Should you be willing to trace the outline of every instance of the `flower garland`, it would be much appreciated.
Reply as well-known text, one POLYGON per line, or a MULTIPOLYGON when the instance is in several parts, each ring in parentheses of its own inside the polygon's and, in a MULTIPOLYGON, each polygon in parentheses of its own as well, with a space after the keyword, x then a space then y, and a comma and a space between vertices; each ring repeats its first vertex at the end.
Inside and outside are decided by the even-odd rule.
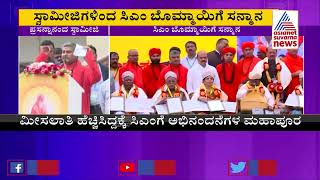
POLYGON ((161 91, 161 98, 163 99, 168 97, 169 94, 169 97, 180 97, 181 95, 181 91, 179 86, 177 85, 176 84, 175 90, 173 94, 172 93, 167 85, 163 85, 165 86, 162 86, 161 91))
POLYGON ((275 92, 277 93, 277 94, 275 98, 275 105, 277 106, 280 100, 280 95, 283 91, 283 87, 281 83, 280 73, 282 69, 282 67, 280 63, 278 62, 276 65, 276 78, 278 83, 276 83, 276 84, 272 82, 270 75, 268 69, 269 71, 269 66, 268 62, 264 62, 264 71, 265 71, 268 82, 268 86, 267 87, 273 97, 275 92))
POLYGON ((250 85, 249 80, 246 84, 246 85, 248 88, 249 89, 253 89, 253 91, 258 92, 264 95, 265 93, 265 92, 262 82, 260 82, 258 86, 254 87, 250 85))
MULTIPOLYGON (((131 94, 134 98, 138 98, 139 94, 139 90, 137 86, 135 85, 133 85, 133 89, 134 88, 131 94)), ((122 85, 119 90, 118 96, 123 96, 124 94, 123 90, 121 89, 124 89, 124 86, 122 85)), ((128 95, 127 93, 125 97, 126 97, 127 99, 128 95)))
POLYGON ((206 98, 216 100, 214 99, 220 100, 221 96, 221 90, 219 89, 214 86, 213 85, 210 89, 210 92, 208 92, 204 84, 201 84, 200 89, 200 97, 204 97, 206 98))
POLYGON ((61 66, 51 63, 39 62, 41 63, 33 63, 28 66, 24 69, 24 73, 28 75, 31 74, 42 75, 51 75, 52 78, 56 78, 59 76, 64 76, 65 72, 66 73, 70 74, 70 72, 61 66))

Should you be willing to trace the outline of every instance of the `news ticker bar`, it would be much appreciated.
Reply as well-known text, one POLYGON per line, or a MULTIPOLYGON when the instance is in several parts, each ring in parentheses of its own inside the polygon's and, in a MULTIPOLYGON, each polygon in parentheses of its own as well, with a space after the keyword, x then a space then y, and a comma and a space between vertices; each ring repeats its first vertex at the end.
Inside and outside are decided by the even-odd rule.
POLYGON ((204 130, 209 131, 223 131, 227 130, 250 131, 271 130, 279 131, 292 130, 297 131, 316 130, 320 130, 320 115, 253 115, 129 115, 58 115, 0 115, 0 130, 43 130, 47 131, 66 130, 87 131, 98 130, 113 131, 117 130, 132 131, 161 131, 165 130, 170 131, 184 130, 189 131, 200 131, 204 130))
POLYGON ((272 26, 272 9, 179 9, 102 9, 19 9, 19 26, 138 26, 184 26, 197 25, 201 26, 205 25, 232 26, 272 26))

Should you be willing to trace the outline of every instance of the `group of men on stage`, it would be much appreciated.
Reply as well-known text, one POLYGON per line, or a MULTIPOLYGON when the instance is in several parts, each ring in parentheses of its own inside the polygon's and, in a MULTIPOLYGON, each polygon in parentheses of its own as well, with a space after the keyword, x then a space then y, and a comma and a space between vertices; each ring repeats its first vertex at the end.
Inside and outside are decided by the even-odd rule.
POLYGON ((217 41, 215 50, 211 52, 207 52, 202 50, 198 51, 196 43, 192 41, 188 41, 185 45, 187 56, 183 58, 180 57, 181 51, 178 47, 172 47, 169 51, 169 63, 160 63, 162 51, 158 48, 152 48, 148 51, 151 63, 143 67, 139 65, 139 52, 134 49, 128 51, 128 60, 126 64, 120 67, 119 61, 119 55, 115 52, 110 52, 110 64, 112 75, 115 80, 116 91, 112 96, 123 96, 126 98, 146 98, 153 99, 155 105, 165 103, 167 98, 174 97, 181 97, 181 100, 197 100, 205 102, 211 100, 217 100, 235 102, 240 101, 248 94, 252 92, 258 93, 264 98, 270 109, 278 108, 282 105, 289 94, 294 93, 298 95, 303 95, 303 89, 299 79, 303 78, 303 58, 298 55, 296 49, 289 49, 285 57, 280 60, 277 56, 277 50, 267 47, 258 46, 260 59, 254 55, 255 44, 252 42, 244 42, 241 46, 243 53, 242 58, 235 64, 234 57, 236 53, 236 49, 228 46, 228 39, 222 38, 217 41))

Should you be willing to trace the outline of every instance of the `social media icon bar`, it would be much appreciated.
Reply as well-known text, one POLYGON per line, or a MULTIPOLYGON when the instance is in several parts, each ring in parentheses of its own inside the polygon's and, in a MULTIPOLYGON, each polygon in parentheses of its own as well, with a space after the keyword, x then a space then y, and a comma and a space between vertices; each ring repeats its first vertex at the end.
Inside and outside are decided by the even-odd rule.
POLYGON ((59 175, 59 160, 8 160, 7 163, 7 176, 55 176, 59 175))
POLYGON ((249 160, 241 161, 238 160, 234 161, 228 161, 228 175, 231 176, 276 176, 277 174, 277 161, 275 160, 249 160))
POLYGON ((119 176, 130 176, 134 175, 139 176, 172 176, 176 175, 176 161, 174 160, 139 160, 135 161, 119 161, 119 176))
POLYGON ((23 160, 8 160, 7 163, 7 176, 26 176, 26 162, 23 160))
POLYGON ((135 161, 127 161, 121 160, 118 162, 119 170, 118 175, 121 176, 133 176, 137 175, 137 162, 135 161))
POLYGON ((228 170, 230 176, 247 176, 248 174, 248 168, 247 161, 229 161, 228 164, 229 167, 228 170))

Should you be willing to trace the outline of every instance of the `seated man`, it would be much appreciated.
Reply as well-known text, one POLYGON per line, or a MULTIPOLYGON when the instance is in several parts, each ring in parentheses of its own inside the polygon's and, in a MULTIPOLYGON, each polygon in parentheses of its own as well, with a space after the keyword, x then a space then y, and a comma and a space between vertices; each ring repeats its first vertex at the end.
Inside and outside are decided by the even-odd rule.
POLYGON ((203 72, 202 77, 202 83, 200 86, 200 88, 198 88, 192 97, 192 100, 198 100, 204 102, 206 102, 210 100, 217 100, 226 101, 228 100, 228 96, 219 88, 214 84, 214 78, 216 78, 214 75, 213 71, 209 70, 207 70, 203 72))
MULTIPOLYGON (((249 73, 249 81, 245 84, 240 87, 238 91, 236 96, 238 100, 242 101, 242 100, 250 98, 252 100, 259 103, 265 103, 270 108, 268 109, 273 109, 275 102, 274 98, 269 91, 263 84, 261 81, 261 77, 262 77, 261 73, 254 71, 253 71, 249 73)), ((246 109, 245 107, 241 107, 241 109, 246 109)), ((255 108, 261 108, 259 107, 252 107, 255 108)))
POLYGON ((120 86, 119 90, 115 91, 112 95, 113 96, 122 96, 126 98, 124 99, 131 98, 143 98, 147 99, 147 97, 144 91, 136 85, 133 82, 134 78, 134 74, 130 71, 125 71, 127 72, 122 73, 121 77, 124 85, 120 86))
POLYGON ((189 97, 186 91, 181 87, 177 84, 177 75, 172 71, 170 71, 165 74, 165 85, 164 85, 158 90, 156 92, 152 99, 153 99, 154 105, 162 104, 166 103, 167 98, 180 97, 182 101, 189 100, 189 97))
MULTIPOLYGON (((120 86, 119 90, 118 90, 113 93, 112 92, 112 96, 121 96, 125 98, 126 99, 132 98, 147 99, 147 96, 143 90, 136 85, 134 83, 134 74, 130 71, 125 71, 121 76, 123 84, 120 86)), ((123 114, 123 112, 116 112, 116 114, 123 114)), ((130 114, 132 114, 131 112, 130 114)), ((144 114, 143 112, 142 114, 144 114)))

